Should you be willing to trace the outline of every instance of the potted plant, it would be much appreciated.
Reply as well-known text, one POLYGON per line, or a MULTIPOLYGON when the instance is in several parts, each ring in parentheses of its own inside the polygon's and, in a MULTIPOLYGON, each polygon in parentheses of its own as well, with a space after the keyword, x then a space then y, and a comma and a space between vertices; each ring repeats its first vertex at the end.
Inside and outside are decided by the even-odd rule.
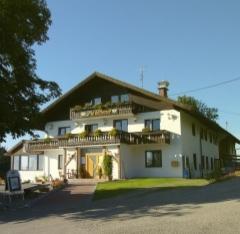
POLYGON ((103 164, 104 174, 105 174, 110 182, 112 179, 112 156, 107 154, 104 155, 103 164))
POLYGON ((81 138, 86 138, 88 134, 87 131, 84 131, 80 133, 79 136, 81 138))
POLYGON ((102 132, 100 129, 97 129, 94 133, 94 137, 98 137, 101 136, 102 132))
POLYGON ((145 133, 150 132, 150 128, 148 127, 146 127, 142 129, 142 132, 145 133))
POLYGON ((74 136, 74 134, 70 133, 66 133, 64 136, 69 139, 69 138, 73 138, 74 136))
POLYGON ((47 143, 48 143, 52 140, 51 139, 50 137, 46 137, 45 139, 44 137, 44 142, 47 143))
POLYGON ((109 132, 110 137, 111 136, 116 137, 118 133, 118 130, 115 128, 114 128, 110 131, 109 132))

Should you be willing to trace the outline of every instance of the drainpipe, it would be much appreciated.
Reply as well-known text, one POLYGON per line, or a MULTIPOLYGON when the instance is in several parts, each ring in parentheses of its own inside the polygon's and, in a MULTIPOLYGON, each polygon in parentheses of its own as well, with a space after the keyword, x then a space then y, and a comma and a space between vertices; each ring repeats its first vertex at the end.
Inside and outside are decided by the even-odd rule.
POLYGON ((202 143, 201 134, 200 137, 200 159, 201 165, 200 163, 201 167, 201 176, 203 179, 203 171, 202 158, 202 143))

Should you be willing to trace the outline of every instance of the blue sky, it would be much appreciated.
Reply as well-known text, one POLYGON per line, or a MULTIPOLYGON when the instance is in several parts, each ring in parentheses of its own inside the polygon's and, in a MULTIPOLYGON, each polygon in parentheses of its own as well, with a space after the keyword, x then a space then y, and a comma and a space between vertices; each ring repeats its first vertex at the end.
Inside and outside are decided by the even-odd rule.
MULTIPOLYGON (((240 76, 240 1, 206 0, 180 0, 123 0, 119 1, 105 0, 66 1, 62 0, 51 0, 47 1, 52 14, 52 24, 49 31, 49 41, 41 46, 35 46, 38 69, 38 74, 44 79, 58 82, 64 93, 94 71, 99 71, 141 87, 139 67, 145 66, 144 79, 144 88, 157 93, 157 82, 164 79, 170 82, 169 95, 175 93, 216 83, 240 76)), ((223 126, 228 122, 228 130, 240 138, 240 111, 239 106, 240 94, 239 90, 240 81, 228 84, 228 85, 189 94, 212 106, 219 108, 220 117, 218 122, 223 126)), ((16 141, 8 137, 5 145, 10 148, 16 141)))

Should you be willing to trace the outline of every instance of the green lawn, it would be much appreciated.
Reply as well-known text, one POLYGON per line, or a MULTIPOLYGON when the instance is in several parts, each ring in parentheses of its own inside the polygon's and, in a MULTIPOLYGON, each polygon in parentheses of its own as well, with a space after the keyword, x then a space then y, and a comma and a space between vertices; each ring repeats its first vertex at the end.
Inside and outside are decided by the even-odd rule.
POLYGON ((173 178, 136 178, 138 179, 133 179, 114 181, 108 182, 98 183, 94 196, 94 200, 101 199, 112 197, 120 195, 124 193, 145 189, 156 188, 165 189, 169 188, 190 187, 195 187, 208 185, 208 184, 212 182, 206 179, 193 179, 173 178))

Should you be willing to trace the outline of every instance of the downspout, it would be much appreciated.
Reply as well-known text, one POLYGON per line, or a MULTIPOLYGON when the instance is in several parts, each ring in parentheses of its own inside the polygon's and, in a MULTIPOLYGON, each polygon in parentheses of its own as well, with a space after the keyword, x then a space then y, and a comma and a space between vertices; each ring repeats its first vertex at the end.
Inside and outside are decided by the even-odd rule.
POLYGON ((201 168, 201 173, 200 171, 201 174, 202 179, 203 177, 203 171, 202 158, 202 143, 201 134, 200 136, 200 160, 201 164, 199 165, 201 165, 200 170, 201 168))

